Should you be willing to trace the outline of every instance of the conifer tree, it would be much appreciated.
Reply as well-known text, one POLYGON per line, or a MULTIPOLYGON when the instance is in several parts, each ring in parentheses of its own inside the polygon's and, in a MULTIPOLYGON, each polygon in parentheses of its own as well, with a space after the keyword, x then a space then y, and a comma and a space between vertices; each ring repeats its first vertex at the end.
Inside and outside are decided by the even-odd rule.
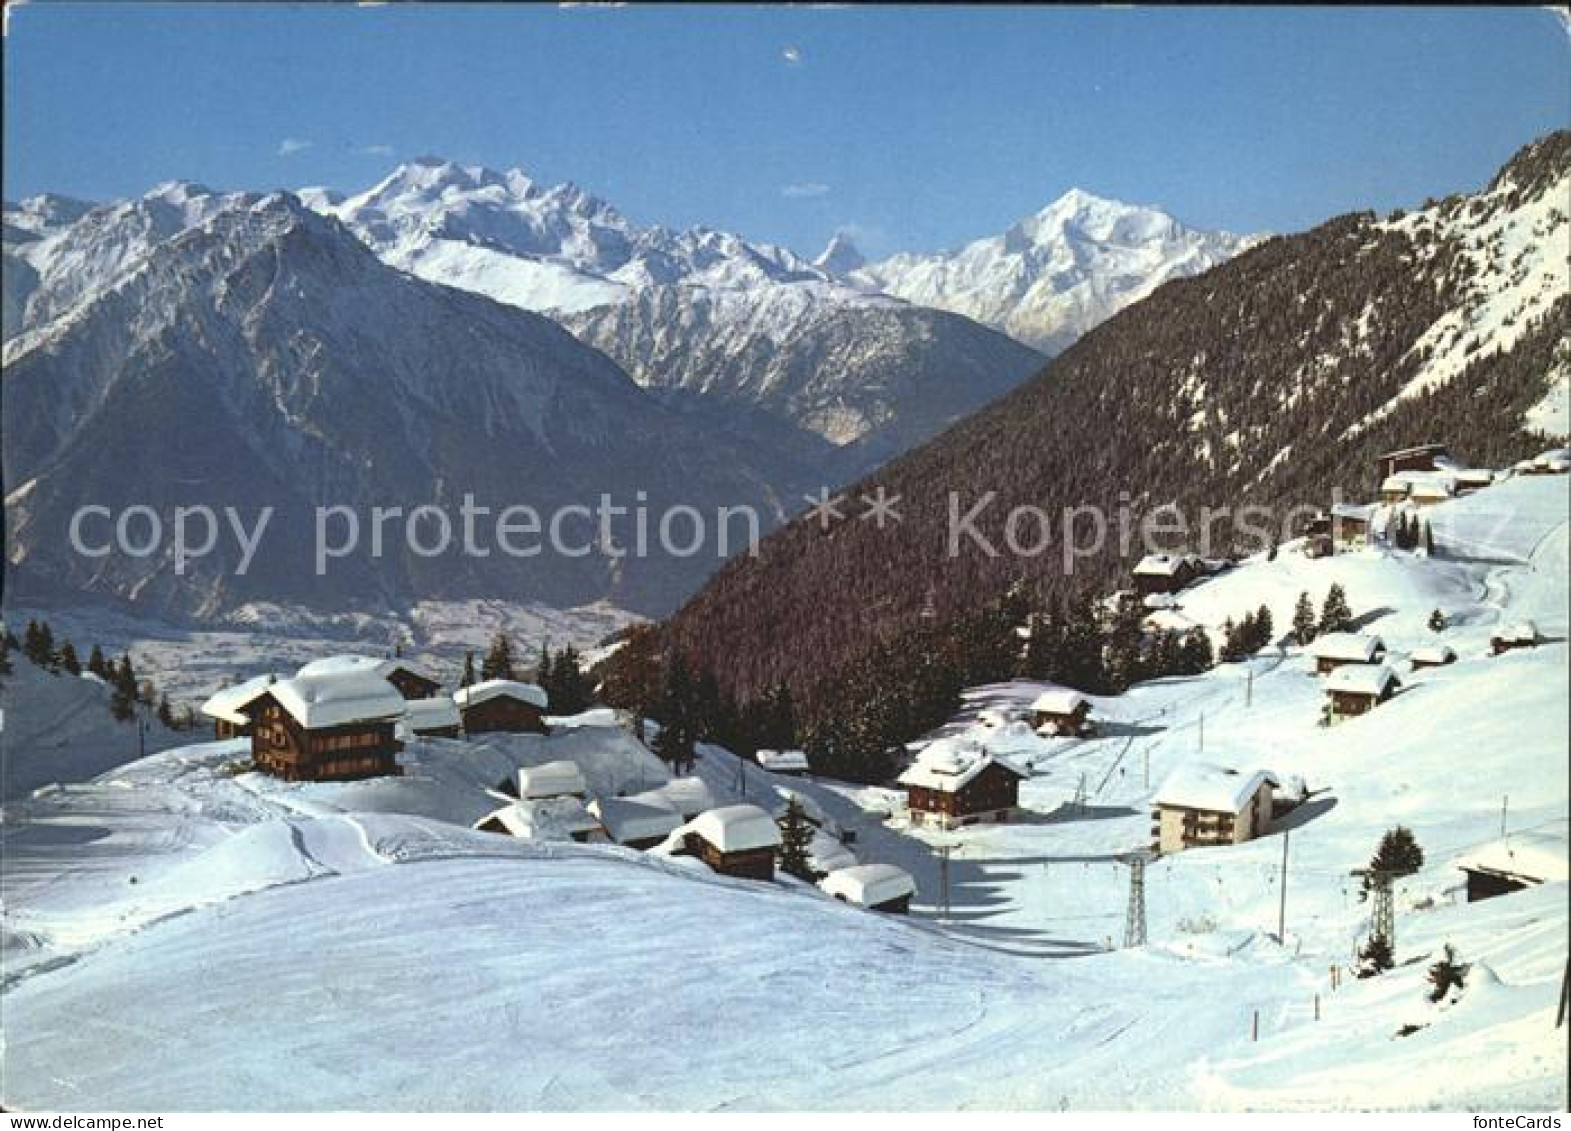
POLYGON ((11 641, 8 633, 0 633, 0 675, 9 675, 12 671, 10 656, 11 646, 11 641))
POLYGON ((1329 589, 1320 615, 1319 632, 1323 634, 1347 631, 1351 627, 1352 613, 1344 590, 1340 583, 1333 583, 1329 589))
POLYGON ((58 651, 58 665, 64 671, 72 675, 80 675, 82 669, 75 648, 68 639, 60 647, 58 651))
POLYGON ((1253 645, 1251 651, 1256 652, 1272 642, 1274 630, 1272 614, 1268 606, 1262 602, 1255 615, 1255 631, 1252 639, 1253 645))
POLYGON ((462 688, 469 687, 477 682, 474 661, 474 651, 466 651, 464 663, 458 686, 462 688))
POLYGON ((159 722, 167 728, 176 729, 176 721, 170 704, 166 695, 160 695, 156 710, 156 716, 159 722))
POLYGON ((1447 619, 1441 610, 1436 608, 1432 613, 1428 621, 1428 627, 1432 632, 1441 633, 1447 629, 1448 625, 1447 619))
POLYGON ((810 883, 816 879, 811 863, 810 853, 814 830, 797 795, 792 794, 780 823, 781 836, 780 863, 781 869, 797 878, 810 883))
POLYGON ((110 678, 110 672, 101 648, 96 642, 91 650, 87 665, 87 670, 107 682, 110 678))
POLYGON ((1436 553, 1435 545, 1433 535, 1432 525, 1426 521, 1423 525, 1423 545, 1426 556, 1434 557, 1436 553))
POLYGON ((1215 654, 1209 635, 1205 630, 1197 627, 1189 630, 1185 635, 1181 647, 1181 669, 1183 674, 1198 675, 1210 670, 1215 666, 1215 654))
POLYGON ((677 649, 667 659, 664 685, 659 706, 661 729, 653 744, 653 752, 680 774, 693 765, 697 738, 694 727, 694 694, 690 672, 684 655, 677 649))
POLYGON ((1316 635, 1316 617, 1314 609, 1307 592, 1301 592, 1295 606, 1292 624, 1292 637, 1295 643, 1301 647, 1306 646, 1312 642, 1316 635))
POLYGON ((512 680, 517 678, 512 647, 509 639, 505 633, 499 631, 494 635, 488 652, 482 663, 481 680, 501 679, 512 680))
POLYGON ((1359 963, 1355 973, 1360 979, 1373 977, 1391 969, 1395 963, 1389 940, 1382 935, 1372 935, 1358 952, 1359 963))

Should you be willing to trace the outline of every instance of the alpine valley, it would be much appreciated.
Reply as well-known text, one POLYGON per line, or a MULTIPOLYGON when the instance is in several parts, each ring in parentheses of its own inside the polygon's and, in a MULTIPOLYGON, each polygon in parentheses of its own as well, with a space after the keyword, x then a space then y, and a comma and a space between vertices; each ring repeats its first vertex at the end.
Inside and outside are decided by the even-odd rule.
POLYGON ((12 605, 72 604, 82 597, 177 622, 256 622, 259 607, 393 615, 419 601, 498 600, 570 608, 600 601, 647 616, 672 610, 720 563, 717 553, 618 558, 597 542, 584 557, 430 559, 401 549, 342 561, 324 578, 313 569, 311 516, 316 506, 457 506, 466 493, 492 508, 523 501, 543 511, 608 496, 625 505, 753 508, 764 531, 800 509, 808 492, 853 480, 1005 394, 1044 365, 1043 348, 1054 348, 1167 279, 1207 268, 1245 245, 1233 236, 1192 232, 1165 215, 1072 192, 1002 237, 944 256, 867 265, 843 235, 816 262, 721 231, 640 226, 574 184, 540 185, 526 175, 421 158, 353 197, 314 187, 295 193, 216 192, 189 182, 167 182, 140 198, 97 205, 52 195, 5 206, 5 473, 12 605), (237 546, 223 546, 176 577, 166 552, 98 561, 69 551, 69 519, 85 503, 107 506, 277 508, 264 555, 241 576, 237 546))

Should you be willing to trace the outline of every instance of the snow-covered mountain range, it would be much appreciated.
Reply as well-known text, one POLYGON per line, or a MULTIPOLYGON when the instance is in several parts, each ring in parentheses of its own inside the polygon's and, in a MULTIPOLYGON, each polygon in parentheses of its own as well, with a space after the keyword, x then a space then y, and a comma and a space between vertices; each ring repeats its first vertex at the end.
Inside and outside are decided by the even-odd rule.
POLYGON ((650 506, 749 504, 771 522, 783 513, 776 491, 785 473, 659 405, 612 362, 544 317, 411 277, 382 263, 340 223, 306 208, 291 194, 216 196, 174 185, 138 202, 96 210, 31 249, 39 278, 26 308, 30 318, 58 301, 63 311, 14 336, 5 346, 5 477, 13 605, 59 590, 135 600, 144 611, 216 616, 247 601, 299 602, 319 608, 400 608, 421 597, 514 597, 569 607, 608 596, 633 609, 656 611, 682 596, 718 559, 706 561, 545 553, 535 558, 411 553, 401 537, 380 556, 366 546, 322 577, 312 560, 316 506, 460 506, 466 493, 485 506, 592 504, 605 492, 625 506, 642 491, 650 506), (228 538, 182 577, 171 569, 169 540, 152 556, 85 557, 71 551, 67 523, 86 502, 112 508, 208 505, 254 515, 269 505, 277 511, 265 549, 241 577, 238 543, 228 538), (92 271, 104 280, 69 303, 69 288, 92 271), (160 223, 191 224, 160 242, 160 223))

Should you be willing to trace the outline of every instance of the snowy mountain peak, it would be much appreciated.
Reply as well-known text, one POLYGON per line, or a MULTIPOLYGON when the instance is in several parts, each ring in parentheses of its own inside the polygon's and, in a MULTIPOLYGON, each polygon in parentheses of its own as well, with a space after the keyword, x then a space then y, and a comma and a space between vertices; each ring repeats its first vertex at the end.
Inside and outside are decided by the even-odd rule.
POLYGON ((1173 277, 1197 274, 1230 258, 1253 243, 1252 238, 1190 229, 1159 209, 1126 204, 1073 187, 1036 213, 1015 223, 1000 235, 978 239, 957 250, 927 255, 906 253, 853 271, 857 283, 913 302, 966 315, 1050 353, 1059 352, 1096 325, 1173 277))
POLYGON ((836 232, 824 250, 813 262, 813 266, 831 275, 840 276, 858 270, 866 264, 866 259, 848 236, 843 232, 836 232))

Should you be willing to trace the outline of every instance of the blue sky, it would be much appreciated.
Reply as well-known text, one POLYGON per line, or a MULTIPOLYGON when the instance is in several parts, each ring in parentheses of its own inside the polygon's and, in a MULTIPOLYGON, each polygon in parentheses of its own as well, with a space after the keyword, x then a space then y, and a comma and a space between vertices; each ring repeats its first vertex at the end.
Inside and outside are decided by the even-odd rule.
POLYGON ((1523 142, 1571 122, 1571 35, 1546 9, 1154 9, 712 7, 636 9, 430 5, 350 7, 34 3, 12 12, 5 47, 5 198, 49 190, 96 199, 140 193, 161 179, 188 178, 222 188, 367 187, 401 159, 429 153, 584 185, 638 221, 678 227, 701 222, 814 253, 836 229, 848 227, 870 253, 938 249, 997 232, 1074 186, 1132 202, 1158 204, 1191 224, 1244 231, 1301 229, 1343 211, 1397 207, 1480 185, 1523 142))

